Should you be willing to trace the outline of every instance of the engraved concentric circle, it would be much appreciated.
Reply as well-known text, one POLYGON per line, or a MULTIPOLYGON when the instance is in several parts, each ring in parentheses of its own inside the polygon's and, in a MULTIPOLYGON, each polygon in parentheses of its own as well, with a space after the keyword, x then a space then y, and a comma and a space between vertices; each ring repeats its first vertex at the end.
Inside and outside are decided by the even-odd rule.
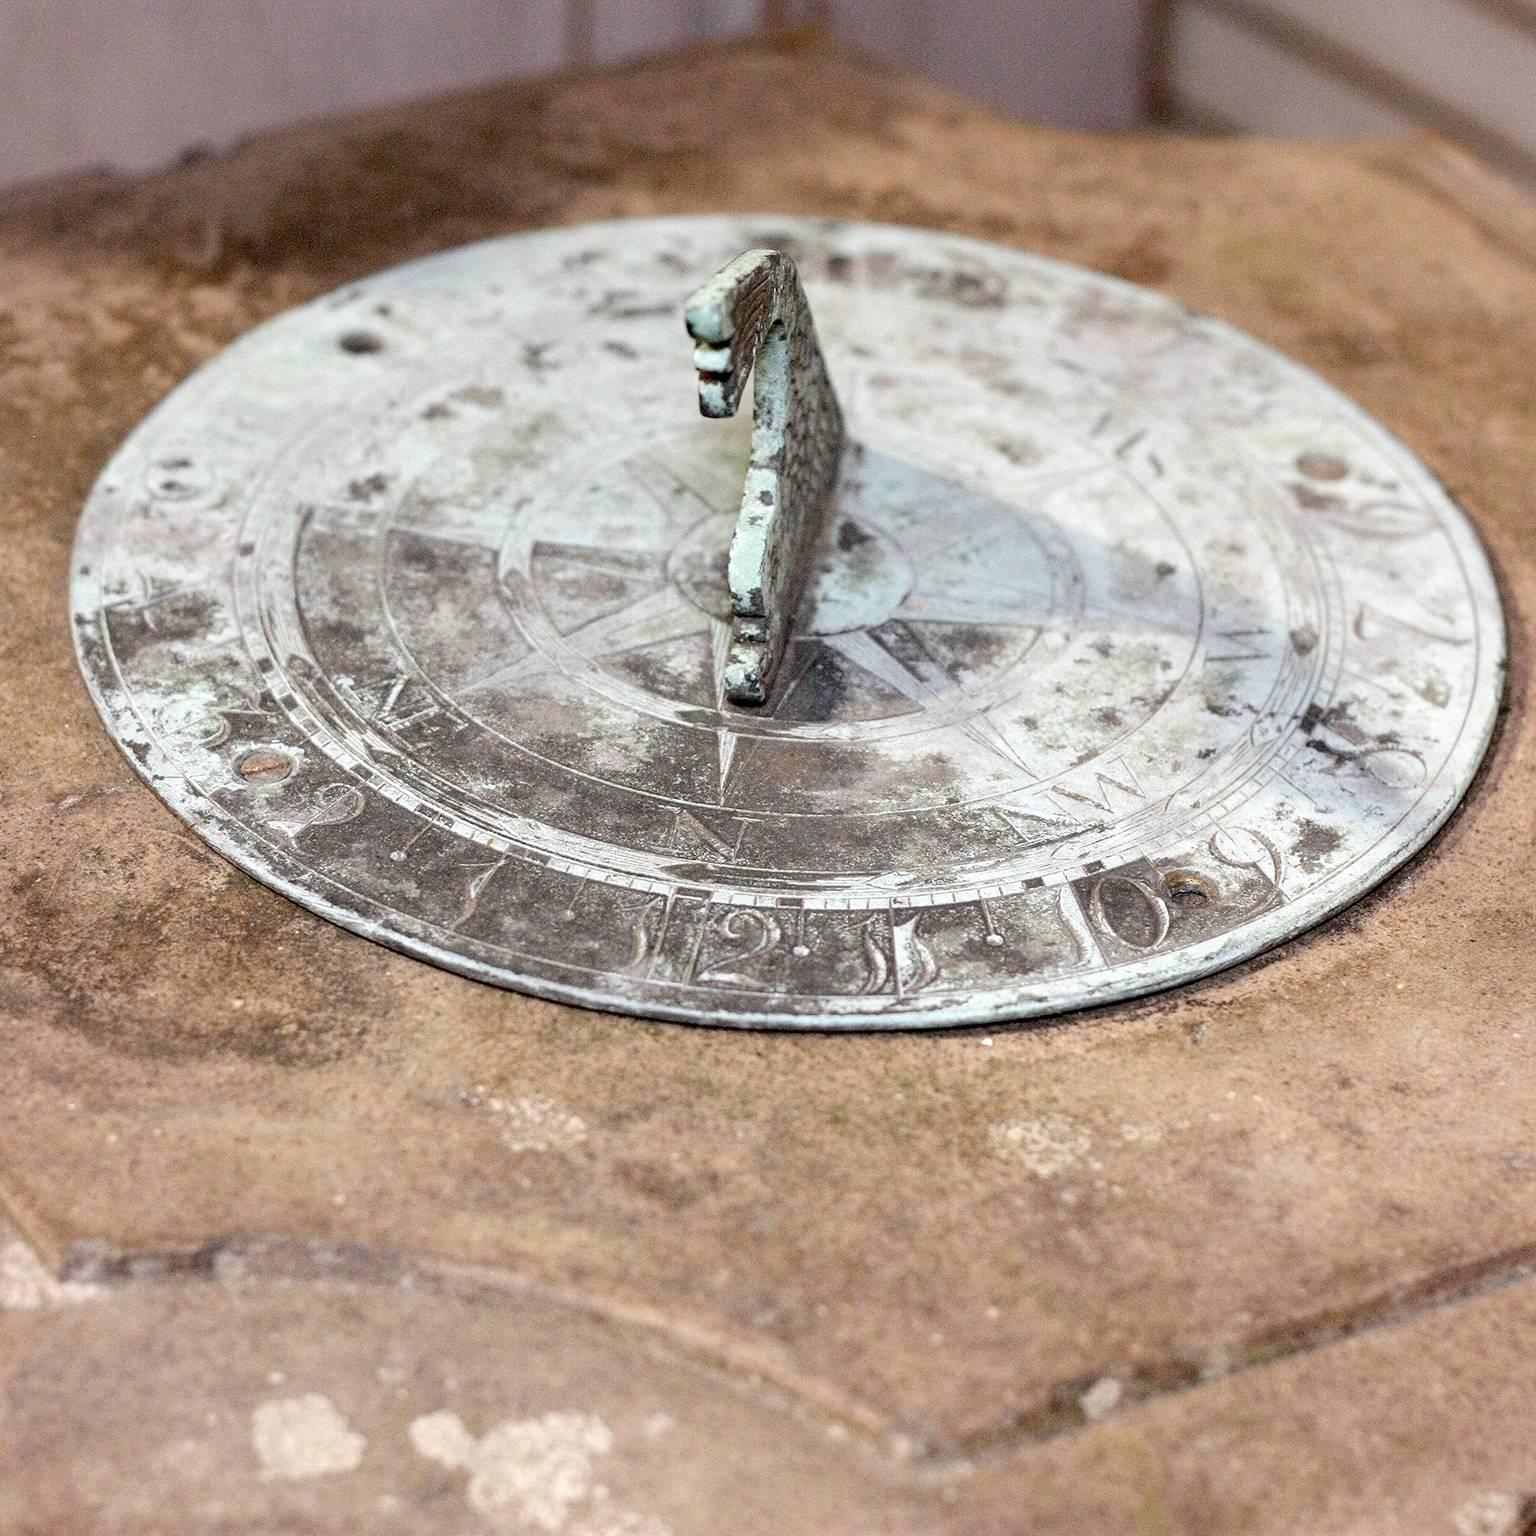
POLYGON ((914 1028, 1031 1017, 1169 987, 1259 953, 1352 902, 1423 845, 1463 795, 1490 737, 1502 686, 1505 635, 1492 575, 1468 520, 1404 446, 1315 376, 1233 329, 1114 279, 973 241, 877 225, 708 216, 593 225, 487 242, 386 272, 263 325, 183 384, 124 444, 92 492, 77 539, 72 600, 80 662, 109 729, 158 793, 208 841, 256 877, 352 930, 475 977, 578 1003, 701 1023, 914 1028), (691 287, 745 248, 767 244, 796 257, 851 436, 796 639, 767 708, 742 712, 722 702, 724 558, 745 464, 747 423, 698 419, 679 305, 691 287))

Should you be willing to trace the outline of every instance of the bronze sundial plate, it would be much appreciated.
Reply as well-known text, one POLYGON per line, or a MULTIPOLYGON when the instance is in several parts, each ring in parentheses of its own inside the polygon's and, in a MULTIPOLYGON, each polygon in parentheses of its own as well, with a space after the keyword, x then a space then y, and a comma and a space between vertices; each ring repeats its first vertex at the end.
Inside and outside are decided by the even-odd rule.
POLYGON ((203 837, 255 877, 353 931, 483 980, 600 1008, 727 1025, 918 1027, 1036 1016, 1170 987, 1257 954, 1339 911, 1418 850, 1459 802, 1488 743, 1502 686, 1504 627, 1488 565, 1468 520, 1404 446, 1321 380, 1246 336, 1126 283, 986 244, 887 226, 707 216, 590 225, 478 244, 380 274, 261 326, 182 385, 125 443, 90 496, 77 543, 72 604, 81 663, 108 727, 160 796, 203 837), (849 444, 798 628, 766 706, 743 711, 722 699, 726 556, 746 463, 749 422, 699 419, 679 306, 694 284, 754 245, 795 257, 847 421, 849 444))

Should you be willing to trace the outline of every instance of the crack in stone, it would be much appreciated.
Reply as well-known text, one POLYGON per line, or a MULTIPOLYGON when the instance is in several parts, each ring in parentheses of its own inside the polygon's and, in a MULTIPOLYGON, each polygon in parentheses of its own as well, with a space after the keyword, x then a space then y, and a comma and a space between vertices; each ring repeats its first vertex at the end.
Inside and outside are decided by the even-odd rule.
POLYGON ((1399 1326, 1530 1280, 1536 1275, 1536 1243, 1435 1272, 1417 1281, 1388 1287, 1375 1297, 1352 1305, 1320 1311, 1307 1318, 1263 1332, 1232 1348, 1217 1366, 1172 1357, 1135 1368, 1112 1367, 1055 1384, 1041 1405, 966 1436, 919 1459, 922 1466, 931 1471, 961 1470, 982 1459, 997 1459, 1025 1446, 1090 1427, 1115 1413, 1331 1347, 1363 1333, 1399 1326), (1095 1393, 1101 1401, 1106 1381, 1119 1386, 1108 1412, 1095 1412, 1095 1393))
POLYGON ((932 1481, 966 1475, 978 1461, 1000 1459, 1029 1446, 1085 1430, 1127 1410, 1333 1346, 1365 1332, 1397 1326, 1536 1278, 1536 1243, 1450 1267, 1407 1284, 1393 1285, 1361 1303, 1327 1310, 1259 1334, 1231 1348, 1217 1365, 1174 1356, 1132 1368, 1112 1364, 1052 1385, 1038 1405, 946 1442, 927 1444, 893 1428, 872 1409, 845 1400, 708 1331, 687 1329, 651 1309, 561 1289, 504 1271, 419 1261, 365 1244, 265 1235, 240 1235, 186 1248, 127 1253, 93 1241, 74 1245, 59 1275, 60 1283, 107 1288, 184 1281, 238 1283, 292 1281, 420 1290, 471 1304, 499 1305, 516 1296, 530 1297, 667 1343, 674 1363, 708 1369, 733 1390, 748 1388, 764 1403, 847 1441, 888 1465, 932 1481))

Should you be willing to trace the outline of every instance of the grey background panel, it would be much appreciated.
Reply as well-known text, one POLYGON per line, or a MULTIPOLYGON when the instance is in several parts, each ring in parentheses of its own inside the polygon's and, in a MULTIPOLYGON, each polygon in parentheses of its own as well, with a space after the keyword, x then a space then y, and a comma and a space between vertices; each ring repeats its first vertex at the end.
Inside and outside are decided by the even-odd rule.
POLYGON ((0 0, 0 187, 99 164, 136 172, 157 167, 198 146, 222 148, 246 134, 291 122, 564 67, 616 63, 645 53, 738 34, 764 23, 826 20, 855 45, 888 61, 924 70, 1014 111, 1075 125, 1128 125, 1139 113, 1140 14, 1145 0, 1038 0, 1016 5, 983 0, 526 0, 136 0, 0 0))
POLYGON ((97 166, 143 172, 200 148, 223 149, 248 134, 283 124, 567 67, 606 64, 786 22, 820 22, 859 51, 960 88, 1010 112, 1063 127, 1132 127, 1152 112, 1186 128, 1324 137, 1433 129, 1458 141, 1522 184, 1536 188, 1536 0, 437 0, 81 0, 0 0, 0 187, 97 166))

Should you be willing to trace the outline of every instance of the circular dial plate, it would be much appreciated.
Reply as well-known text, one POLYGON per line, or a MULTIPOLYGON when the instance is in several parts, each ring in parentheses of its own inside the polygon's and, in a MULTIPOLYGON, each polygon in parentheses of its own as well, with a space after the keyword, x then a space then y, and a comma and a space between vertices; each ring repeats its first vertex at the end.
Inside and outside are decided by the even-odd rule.
POLYGON ((716 1023, 862 1027, 942 1025, 1045 1014, 1170 986, 1256 954, 1345 906, 1421 847, 1462 795, 1488 742, 1502 685, 1503 629, 1494 582, 1469 522, 1404 447, 1319 379, 1244 335, 1123 282, 973 241, 877 225, 706 216, 593 225, 483 243, 386 272, 265 324, 184 383, 130 438, 96 484, 78 534, 72 601, 81 663, 109 728, 161 796, 228 858, 302 904, 365 935, 484 980, 599 1007, 716 1023), (799 264, 851 439, 792 648, 765 709, 723 705, 718 684, 728 619, 724 562, 745 469, 750 422, 699 419, 679 305, 693 285, 749 246, 786 248, 799 264))

